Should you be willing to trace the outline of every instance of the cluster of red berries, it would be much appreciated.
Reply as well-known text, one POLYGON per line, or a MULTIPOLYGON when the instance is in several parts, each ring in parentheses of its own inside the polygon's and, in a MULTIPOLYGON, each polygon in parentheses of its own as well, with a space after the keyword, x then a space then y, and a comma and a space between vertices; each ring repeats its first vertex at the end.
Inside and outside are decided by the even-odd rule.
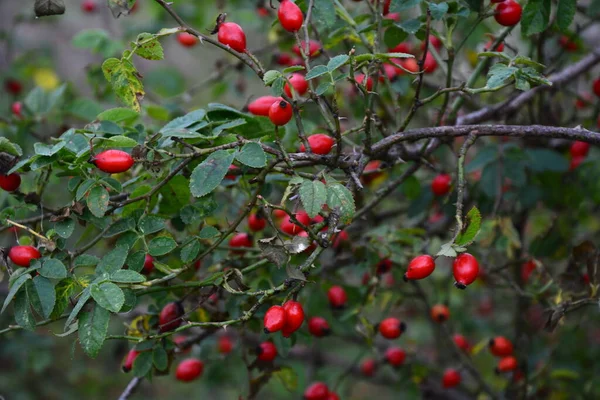
POLYGON ((330 391, 328 387, 325 383, 321 382, 314 382, 305 389, 304 394, 304 400, 340 400, 339 396, 334 392, 330 391))
POLYGON ((248 105, 248 109, 253 115, 268 116, 272 123, 278 126, 286 125, 291 119, 293 115, 293 110, 291 105, 281 97, 264 96, 257 99, 248 105))
POLYGON ((267 333, 273 333, 281 330, 284 337, 289 337, 294 332, 300 328, 304 321, 304 311, 301 304, 293 300, 289 300, 282 306, 273 306, 268 309, 264 317, 264 331, 267 333))
POLYGON ((497 365, 496 370, 497 373, 509 372, 517 370, 518 366, 518 362, 513 353, 513 346, 512 342, 508 339, 502 336, 497 336, 490 340, 489 345, 490 352, 495 356, 500 358, 497 365))
MULTIPOLYGON (((479 263, 475 257, 468 253, 460 253, 455 259, 453 263, 453 273, 455 280, 455 286, 460 289, 464 289, 469 285, 475 281, 479 273, 479 263)), ((429 276, 435 269, 435 260, 430 255, 420 255, 411 260, 408 266, 407 271, 404 275, 405 281, 423 279, 429 276)))

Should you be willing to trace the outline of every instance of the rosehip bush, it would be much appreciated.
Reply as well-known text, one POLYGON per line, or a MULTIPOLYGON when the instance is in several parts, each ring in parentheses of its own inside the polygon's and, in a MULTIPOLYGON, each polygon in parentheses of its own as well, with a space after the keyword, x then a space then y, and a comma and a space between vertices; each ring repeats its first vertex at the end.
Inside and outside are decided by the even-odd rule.
POLYGON ((48 399, 114 398, 333 399, 461 398, 474 399, 600 398, 595 366, 600 357, 599 272, 600 124, 600 2, 512 0, 408 0, 175 0, 36 0, 32 2, 0 2, 2 68, 0 106, 0 360, 4 368, 0 383, 0 396, 48 399))

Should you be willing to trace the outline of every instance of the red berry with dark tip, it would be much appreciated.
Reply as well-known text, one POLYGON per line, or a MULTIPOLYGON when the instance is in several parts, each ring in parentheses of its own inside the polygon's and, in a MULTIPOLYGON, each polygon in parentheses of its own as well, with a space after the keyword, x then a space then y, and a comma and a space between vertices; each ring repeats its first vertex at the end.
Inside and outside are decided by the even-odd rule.
POLYGON ((273 124, 278 126, 282 126, 288 123, 291 119, 293 115, 293 111, 292 106, 287 102, 283 100, 272 104, 269 110, 269 118, 273 124))
POLYGON ((256 350, 258 359, 265 362, 270 362, 274 360, 277 355, 277 350, 275 346, 272 342, 263 342, 258 346, 256 350))
POLYGON ((109 173, 120 173, 125 172, 133 166, 134 161, 130 154, 124 151, 111 149, 113 150, 107 150, 100 153, 93 158, 93 162, 101 171, 109 173))
POLYGON ((282 329, 286 324, 286 320, 287 314, 285 310, 282 306, 275 305, 269 308, 265 314, 263 321, 264 323, 264 329, 266 333, 271 333, 276 332, 282 329))
POLYGON ((190 382, 200 377, 202 374, 204 366, 203 362, 197 359, 186 359, 179 363, 176 369, 176 376, 177 380, 184 382, 190 382))
POLYGON ((147 254, 146 253, 142 272, 144 274, 149 274, 153 271, 154 267, 154 261, 153 257, 147 254))
POLYGON ((440 323, 444 322, 448 320, 450 316, 450 312, 448 307, 446 305, 442 304, 437 304, 432 307, 430 314, 433 321, 440 323))
POLYGON ((385 354, 385 358, 386 362, 392 366, 397 367, 403 364, 406 358, 406 354, 404 350, 398 347, 391 347, 386 350, 385 354))
POLYGON ((304 311, 302 306, 299 302, 292 300, 288 300, 283 306, 284 310, 286 314, 285 319, 286 321, 283 329, 285 338, 290 336, 288 335, 294 332, 300 328, 304 321, 305 317, 304 311))
MULTIPOLYGON (((321 155, 325 155, 329 154, 335 142, 333 138, 325 134, 315 134, 308 137, 307 140, 311 149, 313 153, 321 155)), ((301 144, 300 149, 301 153, 306 151, 304 144, 301 144)))
POLYGON ((279 21, 283 28, 289 32, 297 32, 302 26, 304 20, 302 12, 296 4, 289 0, 283 0, 280 4, 278 10, 278 17, 279 21))
MULTIPOLYGON (((229 240, 229 246, 235 248, 249 248, 253 246, 252 238, 249 234, 245 233, 237 233, 229 240)), ((242 254, 246 251, 242 250, 235 250, 234 253, 237 254, 242 254)))
POLYGON ((399 337, 406 329, 405 324, 398 319, 393 317, 389 317, 391 318, 387 318, 380 322, 379 327, 379 331, 382 336, 388 339, 395 339, 399 337))
POLYGON ((512 0, 506 0, 496 6, 496 12, 494 15, 496 22, 504 26, 512 26, 517 24, 521 19, 522 12, 522 8, 520 4, 512 0))
POLYGON ((41 258, 41 254, 35 247, 31 246, 24 246, 20 245, 11 247, 8 254, 9 259, 16 265, 23 267, 29 267, 32 260, 41 258))
POLYGON ((159 315, 159 330, 161 333, 171 331, 179 327, 183 321, 182 317, 184 313, 184 310, 180 302, 171 302, 163 307, 159 315))
POLYGON ((460 384, 461 380, 461 378, 460 374, 457 370, 453 369, 446 369, 443 374, 442 383, 444 388, 450 388, 455 387, 460 384))
POLYGON ((429 255, 421 255, 416 257, 411 260, 408 266, 407 271, 404 275, 404 280, 414 280, 423 279, 429 276, 435 269, 435 260, 429 255))
POLYGON ((319 317, 311 317, 308 322, 308 327, 309 331, 313 336, 318 337, 322 337, 327 336, 331 332, 330 327, 328 323, 325 318, 319 317))
POLYGON ((508 357, 504 357, 499 360, 497 365, 496 370, 497 373, 501 373, 513 371, 517 369, 518 367, 518 363, 517 359, 513 356, 506 356, 508 357))
POLYGON ((238 52, 242 53, 246 51, 246 37, 244 32, 242 28, 238 24, 231 22, 226 22, 219 25, 218 30, 217 38, 220 43, 228 46, 232 49, 238 52))
POLYGON ((508 339, 502 336, 497 336, 490 340, 489 345, 490 352, 495 356, 500 357, 504 357, 512 355, 513 351, 513 346, 512 342, 508 339))
POLYGON ((447 174, 438 174, 433 180, 431 184, 431 190, 435 196, 443 196, 449 193, 451 185, 451 176, 447 174))
POLYGON ((470 344, 466 338, 463 335, 459 334, 454 334, 453 336, 453 340, 456 346, 462 350, 466 352, 469 352, 471 348, 470 344))
POLYGON ((288 77, 289 85, 287 82, 284 87, 284 91, 288 97, 292 97, 292 93, 289 84, 291 85, 297 95, 302 96, 307 92, 309 87, 308 83, 303 75, 298 73, 294 73, 289 79, 288 77))
POLYGON ((328 388, 326 384, 322 382, 314 382, 305 390, 304 395, 304 400, 327 400, 329 392, 328 388))
POLYGON ((454 285, 458 288, 463 289, 475 281, 479 273, 479 266, 478 262, 475 257, 468 253, 462 253, 455 258, 453 265, 453 274, 456 281, 454 285))
POLYGON ((266 226, 267 222, 266 218, 265 218, 260 215, 256 213, 254 213, 249 215, 248 220, 248 226, 251 231, 256 232, 264 230, 266 226))
POLYGON ((217 345, 219 353, 223 354, 227 354, 231 352, 233 348, 233 343, 231 339, 227 336, 222 336, 218 339, 218 343, 217 345))
POLYGON ((248 106, 248 111, 254 115, 267 116, 269 115, 269 110, 273 103, 284 100, 280 97, 270 96, 263 96, 258 98, 252 102, 248 106))
POLYGON ((343 308, 347 301, 347 295, 344 289, 340 286, 335 285, 328 290, 327 295, 330 305, 334 308, 343 308))
POLYGON ((362 374, 368 377, 370 377, 374 375, 376 367, 376 363, 375 360, 371 359, 366 359, 361 363, 360 368, 362 374))
POLYGON ((21 182, 21 178, 19 174, 15 173, 8 175, 0 175, 0 188, 1 188, 6 191, 11 192, 17 190, 20 186, 21 182))
POLYGON ((198 38, 194 35, 187 32, 181 32, 177 34, 177 39, 180 44, 185 47, 191 47, 195 46, 198 42, 198 38))
POLYGON ((139 354, 139 352, 134 349, 131 349, 126 356, 122 365, 122 368, 123 372, 129 372, 132 368, 135 360, 139 354))

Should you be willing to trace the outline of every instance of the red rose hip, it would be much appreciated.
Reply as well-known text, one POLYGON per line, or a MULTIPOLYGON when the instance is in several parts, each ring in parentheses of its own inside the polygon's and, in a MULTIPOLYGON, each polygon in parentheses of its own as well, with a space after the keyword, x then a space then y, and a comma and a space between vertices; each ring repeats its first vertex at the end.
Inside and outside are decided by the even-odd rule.
POLYGON ((29 267, 32 260, 41 258, 41 254, 34 246, 22 246, 20 245, 11 247, 8 254, 8 258, 16 265, 23 267, 29 267))
POLYGON ((457 370, 453 369, 446 369, 443 374, 442 383, 444 388, 451 388, 456 386, 460 384, 461 380, 461 378, 460 374, 457 370))
POLYGON ((331 287, 328 291, 327 295, 330 305, 334 308, 343 308, 347 301, 347 295, 344 289, 340 286, 335 286, 331 287))
POLYGON ((135 349, 131 349, 126 356, 122 365, 122 368, 123 372, 129 372, 132 368, 135 360, 139 354, 135 349))
POLYGON ((305 94, 309 87, 308 83, 302 74, 294 73, 290 78, 288 78, 289 82, 284 85, 284 91, 288 97, 292 97, 292 93, 289 85, 290 83, 296 94, 301 96, 305 94))
POLYGON ((109 173, 121 173, 127 171, 133 166, 134 162, 133 158, 127 153, 122 150, 107 150, 100 153, 93 158, 93 162, 101 171, 109 173))
POLYGON ((153 257, 147 254, 146 253, 145 257, 142 273, 146 275, 151 273, 153 271, 154 267, 154 261, 153 257))
MULTIPOLYGON (((333 138, 327 135, 323 134, 314 134, 307 138, 309 145, 313 153, 321 155, 325 155, 329 154, 335 142, 333 138)), ((299 147, 301 152, 305 152, 307 150, 303 144, 299 147)))
POLYGON ((265 333, 271 333, 276 332, 280 330, 285 326, 287 314, 284 308, 276 305, 269 308, 265 314, 263 321, 264 323, 264 329, 265 333))
POLYGON ((277 355, 277 350, 275 346, 272 342, 262 342, 256 349, 258 359, 265 362, 272 362, 277 355))
POLYGON ((453 274, 456 281, 455 286, 460 289, 465 289, 469 285, 475 281, 479 273, 479 266, 478 262, 475 257, 468 253, 462 253, 455 258, 453 265, 453 274))
POLYGON ((433 321, 440 323, 444 322, 448 320, 450 315, 450 312, 447 306, 443 304, 437 304, 432 307, 430 314, 433 321))
POLYGON ((194 35, 191 34, 187 32, 181 32, 177 34, 177 39, 180 44, 185 47, 191 47, 195 46, 198 42, 198 38, 194 35))
POLYGON ((286 322, 283 328, 283 332, 285 337, 287 337, 300 328, 304 321, 305 316, 303 308, 301 304, 293 300, 289 300, 282 306, 286 314, 285 318, 286 322))
POLYGON ((0 188, 8 192, 11 192, 17 190, 20 186, 21 182, 21 178, 19 174, 15 173, 8 175, 0 175, 0 188))
POLYGON ((293 113, 292 107, 287 101, 281 100, 283 101, 276 102, 272 104, 269 110, 269 118, 273 124, 278 126, 282 126, 286 124, 292 119, 293 113))
POLYGON ((429 255, 420 255, 411 260, 408 266, 407 271, 404 275, 404 280, 414 280, 423 279, 427 277, 434 271, 435 267, 435 260, 429 255))
POLYGON ((238 24, 231 22, 226 22, 219 25, 217 29, 218 29, 217 37, 219 42, 224 45, 228 46, 232 49, 243 54, 246 50, 246 38, 245 34, 243 30, 238 24))
POLYGON ((398 347, 391 347, 386 350, 385 354, 385 358, 386 362, 392 366, 397 367, 403 364, 406 358, 406 354, 404 350, 398 347))
POLYGON ((518 367, 518 363, 517 359, 513 356, 506 356, 508 357, 504 357, 499 360, 496 368, 496 372, 499 373, 508 372, 516 370, 518 367))
POLYGON ((272 104, 279 101, 284 100, 280 97, 270 96, 263 96, 258 98, 252 102, 248 106, 248 111, 254 115, 267 116, 269 115, 269 110, 272 104))
POLYGON ((283 0, 280 4, 278 10, 278 18, 283 28, 289 32, 297 32, 302 27, 303 21, 303 15, 301 10, 296 4, 289 0, 283 0))
POLYGON ((512 355, 513 351, 513 346, 512 342, 508 339, 502 336, 497 336, 490 340, 489 345, 490 352, 495 356, 500 357, 504 357, 512 355))
POLYGON ((189 382, 194 380, 201 376, 203 371, 204 366, 203 362, 197 359, 186 359, 181 362, 177 367, 176 372, 176 376, 177 380, 184 382, 189 382))
POLYGON ((391 317, 383 320, 379 325, 379 331, 382 336, 388 339, 395 339, 399 337, 404 332, 406 328, 405 324, 396 318, 391 317))
POLYGON ((304 395, 304 400, 327 400, 329 392, 328 388, 326 384, 322 382, 314 382, 305 390, 304 395))
POLYGON ((329 335, 331 331, 328 323, 325 318, 319 317, 311 317, 308 322, 308 327, 309 331, 313 336, 318 337, 323 337, 329 335))
POLYGON ((175 329, 181 325, 184 312, 182 305, 178 302, 173 302, 164 306, 159 315, 159 330, 161 333, 170 331, 175 329))
POLYGON ((433 180, 431 184, 431 190, 435 196, 443 196, 449 193, 451 184, 451 179, 450 175, 446 174, 438 174, 433 180))
POLYGON ((264 230, 266 226, 267 222, 266 218, 262 217, 263 216, 258 213, 252 213, 248 218, 248 226, 251 231, 256 232, 264 230))
POLYGON ((517 24, 521 20, 522 8, 520 4, 512 0, 506 0, 496 6, 496 12, 494 16, 497 23, 504 26, 512 26, 517 24))

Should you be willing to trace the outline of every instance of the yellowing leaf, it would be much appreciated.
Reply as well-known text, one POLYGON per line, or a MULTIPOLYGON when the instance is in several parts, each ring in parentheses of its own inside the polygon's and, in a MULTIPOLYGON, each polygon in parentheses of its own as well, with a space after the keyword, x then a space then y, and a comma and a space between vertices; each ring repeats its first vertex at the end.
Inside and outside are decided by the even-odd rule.
POLYGON ((36 85, 48 91, 56 89, 59 86, 60 82, 59 78, 53 70, 48 68, 41 68, 35 70, 33 74, 33 78, 36 85))

